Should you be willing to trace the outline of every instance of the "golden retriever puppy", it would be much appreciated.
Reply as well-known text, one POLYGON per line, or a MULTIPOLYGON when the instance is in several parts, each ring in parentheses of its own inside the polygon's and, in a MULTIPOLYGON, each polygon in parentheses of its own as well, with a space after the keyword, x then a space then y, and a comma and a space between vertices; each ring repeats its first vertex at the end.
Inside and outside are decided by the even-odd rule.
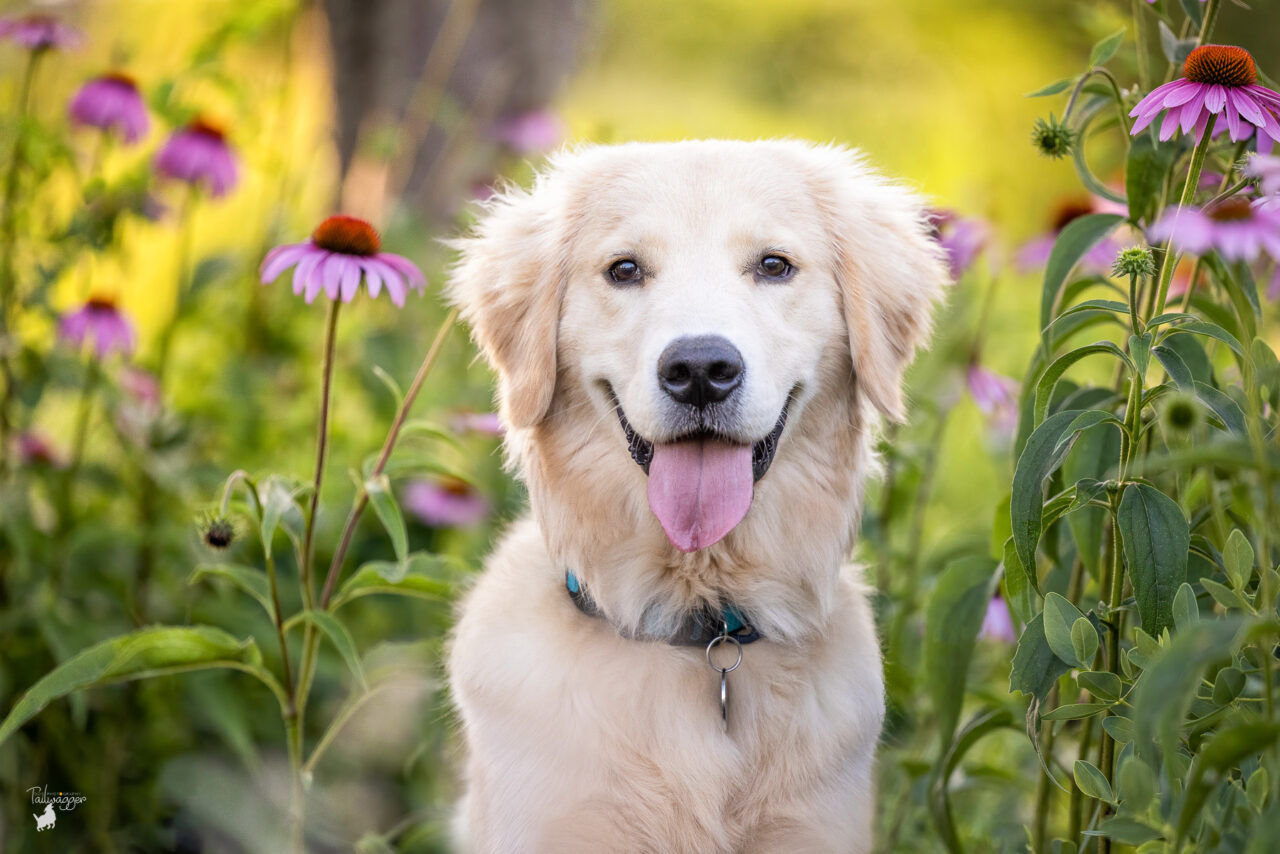
POLYGON ((696 141, 583 148, 555 156, 530 191, 511 190, 489 202, 452 275, 451 294, 497 374, 509 461, 529 488, 531 513, 511 526, 461 607, 449 658, 450 683, 466 742, 466 792, 455 827, 464 852, 698 853, 865 852, 872 844, 874 754, 883 715, 883 681, 877 637, 859 569, 846 565, 857 531, 865 478, 876 466, 871 442, 880 416, 903 417, 903 371, 929 330, 930 312, 947 275, 918 197, 878 175, 850 150, 795 141, 696 141))

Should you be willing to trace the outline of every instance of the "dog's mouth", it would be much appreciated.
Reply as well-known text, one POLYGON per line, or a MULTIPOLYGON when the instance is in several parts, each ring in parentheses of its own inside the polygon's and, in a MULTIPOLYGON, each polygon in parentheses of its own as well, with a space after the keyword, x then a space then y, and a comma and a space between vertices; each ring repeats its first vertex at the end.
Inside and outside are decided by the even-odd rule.
POLYGON ((755 485, 771 467, 787 419, 791 396, 783 407, 773 429, 763 438, 749 445, 732 442, 710 431, 695 431, 668 442, 655 443, 643 437, 632 427, 615 395, 613 399, 616 413, 625 435, 631 457, 649 475, 648 490, 649 505, 673 545, 685 552, 693 552, 718 542, 743 520, 752 501, 755 485))

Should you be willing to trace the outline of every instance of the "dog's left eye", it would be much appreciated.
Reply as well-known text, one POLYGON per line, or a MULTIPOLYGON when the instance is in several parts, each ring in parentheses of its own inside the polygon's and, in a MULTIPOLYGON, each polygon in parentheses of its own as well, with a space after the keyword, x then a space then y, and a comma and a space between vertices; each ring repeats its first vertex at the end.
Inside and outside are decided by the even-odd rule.
POLYGON ((784 281, 790 278, 795 272, 795 268, 785 257, 775 254, 765 255, 758 263, 755 271, 756 277, 777 281, 784 281))

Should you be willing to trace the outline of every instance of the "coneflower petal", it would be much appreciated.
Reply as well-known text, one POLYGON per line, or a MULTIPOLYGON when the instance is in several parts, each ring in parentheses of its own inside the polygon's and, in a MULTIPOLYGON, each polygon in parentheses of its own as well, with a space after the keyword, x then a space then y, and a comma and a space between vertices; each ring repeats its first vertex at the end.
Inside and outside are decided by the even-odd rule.
POLYGON ((302 259, 312 247, 309 243, 283 245, 271 250, 265 258, 260 268, 260 277, 263 284, 274 281, 279 275, 302 259))

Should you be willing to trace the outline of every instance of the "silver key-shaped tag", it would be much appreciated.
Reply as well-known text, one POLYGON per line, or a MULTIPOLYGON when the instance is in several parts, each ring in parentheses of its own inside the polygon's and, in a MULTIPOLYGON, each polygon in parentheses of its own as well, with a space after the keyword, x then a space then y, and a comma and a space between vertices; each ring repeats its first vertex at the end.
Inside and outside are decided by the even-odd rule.
POLYGON ((722 726, 722 731, 727 732, 728 690, 727 675, 738 667, 742 660, 742 652, 741 645, 738 639, 728 634, 727 624, 721 634, 710 641, 706 649, 706 660, 709 666, 720 674, 720 690, 719 694, 722 726), (736 658, 732 665, 727 667, 718 666, 712 659, 712 652, 716 647, 726 643, 732 643, 736 653, 736 658))

